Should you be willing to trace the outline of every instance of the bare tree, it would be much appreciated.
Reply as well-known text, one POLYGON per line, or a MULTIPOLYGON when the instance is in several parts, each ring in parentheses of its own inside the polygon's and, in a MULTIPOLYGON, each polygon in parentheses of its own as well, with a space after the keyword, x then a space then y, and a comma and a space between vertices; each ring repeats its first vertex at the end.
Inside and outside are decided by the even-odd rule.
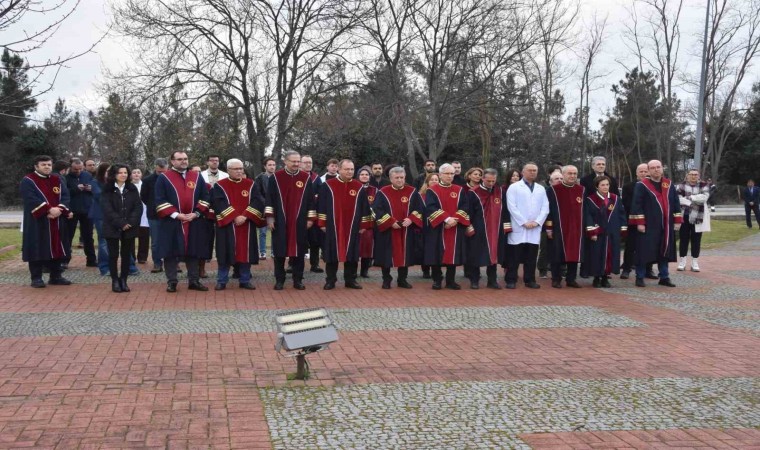
MULTIPOLYGON (((52 44, 52 40, 61 26, 76 10, 82 0, 57 0, 53 1, 31 0, 0 0, 0 46, 15 54, 23 57, 30 72, 26 87, 35 92, 33 97, 38 97, 52 90, 60 70, 68 63, 89 52, 105 37, 105 33, 83 49, 71 51, 61 51, 57 57, 35 61, 33 55, 35 51, 52 44), (53 72, 49 81, 43 81, 48 70, 53 72)), ((11 97, 0 97, 0 115, 5 115, 1 110, 15 106, 11 97)))
POLYGON ((590 108, 590 92, 595 89, 595 82, 606 75, 599 74, 594 72, 594 65, 603 45, 605 37, 605 30, 608 18, 606 15, 602 20, 595 13, 591 24, 588 30, 588 34, 580 49, 579 56, 583 65, 582 74, 580 83, 579 126, 580 127, 578 136, 582 141, 580 161, 590 160, 590 156, 588 153, 588 140, 590 108))
POLYGON ((739 102, 741 95, 742 84, 750 69, 760 54, 760 0, 744 0, 737 3, 724 0, 709 0, 712 2, 706 59, 707 81, 705 96, 702 100, 705 104, 706 153, 701 169, 704 174, 709 167, 711 179, 717 183, 723 153, 738 136, 736 122, 741 121, 747 110, 739 102))

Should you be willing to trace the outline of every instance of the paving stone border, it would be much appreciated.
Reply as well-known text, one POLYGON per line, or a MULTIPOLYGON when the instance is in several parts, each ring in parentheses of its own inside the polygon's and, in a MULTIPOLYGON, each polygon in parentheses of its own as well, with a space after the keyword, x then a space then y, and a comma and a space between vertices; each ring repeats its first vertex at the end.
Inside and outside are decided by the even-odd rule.
MULTIPOLYGON (((221 333, 262 332, 273 332, 276 310, 180 310, 174 311, 59 312, 37 313, 0 313, 0 337, 78 335, 221 333)), ((599 308, 582 306, 521 306, 515 307, 422 308, 380 308, 334 309, 330 310, 337 327, 340 331, 386 330, 480 329, 499 328, 572 328, 635 327, 643 325, 626 317, 609 313, 599 308)))
POLYGON ((760 378, 662 378, 654 379, 507 381, 354 385, 322 388, 260 388, 274 449, 389 448, 438 449, 443 448, 529 448, 517 435, 524 433, 572 431, 582 426, 584 431, 693 428, 751 428, 760 426, 760 378))

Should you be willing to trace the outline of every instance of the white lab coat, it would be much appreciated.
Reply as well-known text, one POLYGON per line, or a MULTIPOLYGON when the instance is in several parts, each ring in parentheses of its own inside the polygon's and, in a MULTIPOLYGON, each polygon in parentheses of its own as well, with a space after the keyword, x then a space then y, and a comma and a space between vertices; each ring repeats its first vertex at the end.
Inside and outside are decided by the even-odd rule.
POLYGON ((534 183, 533 192, 523 179, 509 186, 507 193, 507 205, 511 216, 512 232, 508 234, 508 244, 515 245, 525 243, 540 245, 541 231, 542 227, 549 213, 549 204, 545 188, 537 183, 534 183), (534 221, 538 223, 538 227, 531 229, 527 229, 522 226, 529 221, 534 221))

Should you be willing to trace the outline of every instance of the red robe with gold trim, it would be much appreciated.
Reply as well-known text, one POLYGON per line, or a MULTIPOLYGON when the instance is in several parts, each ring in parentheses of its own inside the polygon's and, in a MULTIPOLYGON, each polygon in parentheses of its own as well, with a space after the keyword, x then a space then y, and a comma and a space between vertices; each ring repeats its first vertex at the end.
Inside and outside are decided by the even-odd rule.
POLYGON ((422 238, 424 203, 421 196, 414 187, 406 185, 400 189, 396 189, 391 185, 387 185, 379 190, 372 206, 376 224, 375 233, 374 265, 384 267, 406 267, 419 264, 422 260, 422 238), (393 228, 394 223, 401 224, 407 217, 412 223, 409 227, 393 228))
POLYGON ((157 256, 162 259, 169 257, 189 257, 203 259, 209 259, 211 255, 209 244, 210 236, 205 218, 210 208, 209 195, 206 183, 200 173, 187 170, 184 176, 174 169, 170 169, 160 175, 157 179, 155 189, 156 211, 159 218, 159 239, 157 245, 157 256), (170 216, 174 213, 189 214, 194 212, 201 216, 190 222, 183 222, 170 216))
POLYGON ((326 263, 341 262, 357 262, 360 257, 359 249, 360 229, 370 230, 373 225, 367 190, 358 180, 351 180, 343 181, 339 176, 328 180, 322 184, 319 194, 319 202, 317 223, 320 228, 325 227, 325 237, 323 243, 323 254, 326 263))
POLYGON ((272 251, 275 257, 299 257, 305 255, 309 247, 307 231, 307 222, 316 220, 316 212, 314 206, 314 195, 312 179, 309 173, 299 170, 293 174, 282 168, 269 177, 266 199, 265 217, 274 217, 275 223, 272 232, 272 251))
POLYGON ((426 193, 426 212, 428 223, 425 236, 424 253, 424 265, 460 265, 464 263, 463 247, 466 230, 470 226, 469 207, 467 196, 463 187, 453 184, 445 186, 439 183, 429 188, 426 193), (444 222, 449 217, 459 218, 458 225, 446 229, 444 222))
POLYGON ((26 262, 43 261, 55 259, 61 259, 67 256, 62 240, 63 229, 66 218, 70 211, 67 205, 69 201, 69 194, 66 184, 57 173, 46 176, 34 172, 25 176, 20 183, 20 192, 24 208, 22 247, 22 259, 26 262), (52 207, 62 208, 62 214, 54 219, 50 219, 46 216, 52 207))
POLYGON ((550 211, 545 224, 546 231, 553 231, 553 239, 549 240, 553 250, 551 254, 553 263, 582 262, 584 235, 584 208, 585 188, 577 183, 571 186, 562 183, 546 188, 550 211))
POLYGON ((254 179, 245 178, 235 181, 230 178, 226 178, 218 181, 212 189, 212 206, 216 214, 216 253, 219 266, 228 266, 237 263, 245 263, 258 264, 259 256, 257 233, 257 227, 262 227, 266 223, 263 216, 264 200, 260 193, 259 189, 254 189, 254 179), (243 216, 247 219, 242 225, 236 225, 233 220, 239 216, 243 216))

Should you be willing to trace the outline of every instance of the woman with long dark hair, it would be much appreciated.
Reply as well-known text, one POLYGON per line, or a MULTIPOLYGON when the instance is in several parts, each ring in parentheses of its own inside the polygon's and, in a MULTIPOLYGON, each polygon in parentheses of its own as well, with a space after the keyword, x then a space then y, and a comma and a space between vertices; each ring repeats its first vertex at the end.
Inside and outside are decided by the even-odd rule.
POLYGON ((106 182, 102 192, 100 201, 103 212, 103 234, 106 240, 109 254, 109 269, 112 280, 112 292, 130 292, 127 282, 135 240, 138 234, 143 207, 138 190, 130 181, 130 168, 123 164, 114 164, 109 168, 106 182), (121 272, 117 270, 118 257, 121 257, 121 272))

